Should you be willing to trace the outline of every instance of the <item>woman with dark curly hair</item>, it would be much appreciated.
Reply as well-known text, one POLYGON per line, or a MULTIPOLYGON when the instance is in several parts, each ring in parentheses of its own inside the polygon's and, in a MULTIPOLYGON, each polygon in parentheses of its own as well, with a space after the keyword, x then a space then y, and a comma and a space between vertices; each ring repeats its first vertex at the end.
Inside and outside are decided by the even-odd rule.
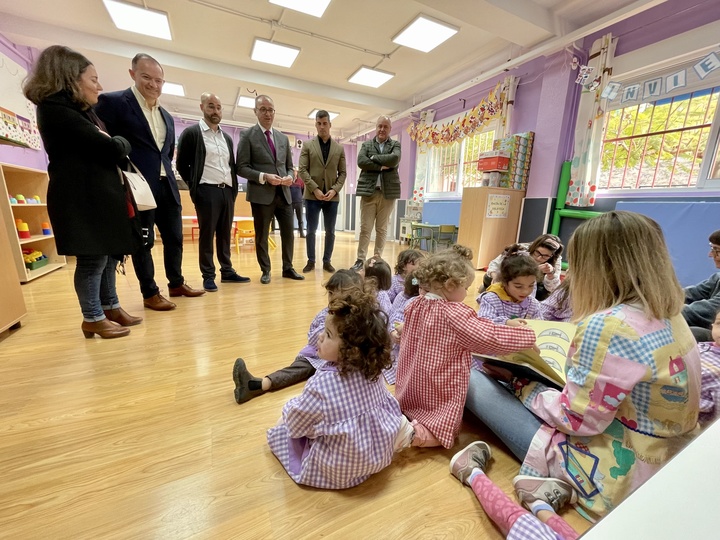
POLYGON ((279 423, 268 431, 268 445, 294 481, 300 484, 329 489, 342 489, 358 485, 390 464, 394 450, 409 446, 412 430, 395 399, 386 388, 380 377, 382 371, 390 366, 390 339, 387 328, 387 317, 378 307, 372 295, 357 290, 330 301, 325 330, 318 343, 318 355, 326 361, 307 382, 302 394, 286 403, 279 423))

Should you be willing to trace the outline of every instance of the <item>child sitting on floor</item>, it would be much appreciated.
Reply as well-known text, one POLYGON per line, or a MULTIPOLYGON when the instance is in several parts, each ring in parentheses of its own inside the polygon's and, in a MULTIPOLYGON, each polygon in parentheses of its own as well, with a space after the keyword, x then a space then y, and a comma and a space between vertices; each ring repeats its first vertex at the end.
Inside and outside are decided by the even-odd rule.
MULTIPOLYGON (((267 391, 281 389, 305 380, 315 373, 316 369, 324 362, 317 357, 317 345, 319 336, 323 332, 328 311, 326 306, 316 315, 311 324, 308 333, 308 343, 298 354, 292 364, 268 375, 261 379, 252 376, 242 358, 238 358, 235 362, 233 370, 233 379, 235 383, 235 400, 239 405, 267 391)), ((325 284, 329 302, 337 296, 347 295, 351 290, 362 290, 363 284, 361 276, 352 270, 337 270, 325 284)))
POLYGON ((400 252, 398 256, 395 268, 395 274, 392 278, 392 283, 388 295, 391 302, 393 302, 397 295, 403 293, 405 286, 405 279, 409 273, 413 271, 424 257, 424 255, 421 251, 413 249, 407 249, 400 252))
POLYGON ((392 275, 390 267, 388 263, 378 256, 373 256, 366 261, 364 278, 365 290, 375 296, 380 307, 388 318, 392 308, 392 302, 389 298, 388 292, 392 284, 392 275))
POLYGON ((378 376, 390 365, 390 338, 387 329, 387 320, 372 295, 357 290, 343 296, 332 298, 324 332, 318 341, 318 356, 326 361, 308 381, 301 395, 288 401, 283 408, 281 418, 276 426, 268 430, 268 443, 272 451, 295 482, 319 488, 342 489, 358 485, 390 464, 394 450, 408 446, 412 430, 400 411, 399 405, 378 376))
POLYGON ((546 539, 551 540, 575 540, 579 535, 557 512, 565 503, 572 500, 575 493, 567 482, 552 478, 528 478, 523 487, 517 486, 518 497, 530 512, 511 500, 485 473, 486 466, 491 457, 490 447, 483 441, 475 441, 455 455, 450 462, 450 472, 462 483, 471 487, 481 505, 490 519, 495 523, 508 540, 546 539), (553 494, 557 503, 553 507, 542 499, 545 493, 553 494))
POLYGON ((497 324, 505 324, 516 325, 520 322, 511 322, 515 319, 540 319, 540 302, 535 298, 534 291, 540 274, 535 260, 520 249, 517 243, 514 247, 510 249, 500 264, 500 282, 491 284, 477 299, 479 304, 478 317, 486 318, 497 324))
POLYGON ((479 319, 471 308, 462 302, 475 278, 475 271, 467 260, 451 252, 442 252, 422 261, 416 272, 420 286, 429 292, 415 300, 405 309, 405 323, 402 330, 396 386, 396 396, 405 415, 410 419, 415 430, 413 446, 435 446, 452 447, 459 431, 470 374, 471 353, 499 355, 530 348, 535 343, 535 333, 531 329, 496 325, 485 319, 479 319))
POLYGON ((384 372, 384 376, 388 384, 396 384, 397 359, 399 354, 399 349, 400 335, 396 327, 404 323, 404 309, 416 298, 425 292, 421 290, 415 271, 408 274, 405 280, 404 292, 397 295, 394 301, 389 320, 388 328, 393 339, 393 345, 391 353, 391 357, 393 361, 392 368, 384 372))
POLYGON ((706 427, 716 419, 719 413, 718 406, 720 399, 720 312, 719 310, 711 327, 712 338, 715 342, 704 342, 698 344, 701 363, 701 385, 699 422, 702 427, 706 427))
POLYGON ((568 322, 572 317, 572 309, 570 305, 569 289, 570 285, 569 276, 566 276, 559 287, 547 298, 540 303, 540 318, 549 321, 568 322))

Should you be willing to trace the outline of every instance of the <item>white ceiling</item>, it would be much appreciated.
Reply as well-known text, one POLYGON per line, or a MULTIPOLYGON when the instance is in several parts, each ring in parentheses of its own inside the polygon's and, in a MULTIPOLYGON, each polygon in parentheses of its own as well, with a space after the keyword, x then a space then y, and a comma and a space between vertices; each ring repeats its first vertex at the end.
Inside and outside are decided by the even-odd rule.
POLYGON ((106 91, 122 89, 132 84, 127 71, 132 55, 142 51, 153 55, 164 67, 166 81, 184 84, 187 97, 162 96, 162 104, 174 114, 198 116, 199 95, 207 90, 217 94, 223 101, 225 121, 247 124, 256 122, 252 110, 235 107, 238 97, 255 91, 272 96, 277 111, 275 126, 286 131, 314 134, 314 122, 306 116, 315 108, 323 108, 340 114, 333 122, 334 137, 349 138, 372 127, 379 114, 396 115, 517 58, 554 52, 595 30, 663 2, 659 0, 332 0, 322 19, 272 5, 266 0, 131 0, 136 4, 168 13, 173 37, 172 42, 119 30, 113 24, 101 0, 0 0, 0 32, 17 44, 41 48, 53 44, 63 44, 81 51, 96 65, 106 91), (428 54, 393 44, 392 38, 421 12, 460 29, 457 34, 428 54), (255 36, 299 47, 301 51, 292 68, 282 68, 249 60, 255 36), (378 90, 346 82, 362 64, 397 74, 378 90))

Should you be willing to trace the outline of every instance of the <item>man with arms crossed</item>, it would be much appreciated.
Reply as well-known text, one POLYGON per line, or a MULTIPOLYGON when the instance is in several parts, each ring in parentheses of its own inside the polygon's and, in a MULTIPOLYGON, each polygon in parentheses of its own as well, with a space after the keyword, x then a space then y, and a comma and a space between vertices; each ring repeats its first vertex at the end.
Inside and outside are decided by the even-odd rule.
POLYGON ((177 306, 161 295, 154 278, 155 269, 151 251, 154 244, 154 226, 158 227, 163 243, 164 264, 170 297, 180 296, 193 297, 203 295, 204 291, 195 290, 185 283, 182 271, 183 238, 182 233, 182 210, 178 188, 171 164, 174 152, 175 140, 174 121, 168 112, 160 106, 158 100, 162 92, 164 77, 163 69, 155 59, 146 54, 140 53, 133 58, 129 73, 134 82, 133 86, 123 91, 101 94, 95 111, 105 124, 110 136, 122 136, 130 142, 132 150, 129 156, 148 182, 153 193, 157 205, 156 209, 139 212, 146 243, 138 252, 132 255, 132 261, 140 286, 146 308, 161 311, 172 310, 177 306))
POLYGON ((269 230, 273 216, 277 218, 281 235, 283 268, 281 277, 300 280, 305 278, 294 270, 292 261, 294 248, 292 201, 289 186, 294 182, 292 157, 287 136, 272 127, 275 115, 274 101, 268 96, 260 95, 256 98, 254 111, 259 123, 242 132, 238 143, 237 173, 248 180, 247 190, 247 199, 251 204, 255 230, 256 256, 262 272, 261 284, 269 284, 271 279, 271 265, 268 250, 268 240, 269 230))
POLYGON ((220 129, 220 122, 222 118, 222 104, 216 95, 209 93, 203 93, 200 106, 203 116, 199 123, 184 130, 179 139, 178 144, 177 166, 179 174, 188 185, 191 198, 195 206, 199 228, 199 264, 203 279, 204 291, 213 292, 217 291, 215 266, 213 260, 213 239, 216 239, 217 251, 222 283, 241 283, 250 282, 249 278, 238 275, 232 266, 230 245, 235 201, 238 194, 238 185, 232 138, 220 129))
POLYGON ((338 195, 344 184, 346 177, 346 161, 343 147, 331 138, 330 133, 331 124, 328 111, 321 110, 316 113, 316 123, 317 137, 307 142, 302 148, 299 160, 299 175, 305 184, 304 196, 307 214, 307 228, 306 247, 308 261, 303 270, 303 274, 315 270, 315 254, 316 234, 321 210, 323 215, 325 234, 323 261, 323 270, 333 273, 335 269, 331 263, 335 237, 335 225, 338 209, 339 199, 338 195))
POLYGON ((361 197, 361 226, 356 261, 352 268, 356 270, 362 269, 365 261, 373 227, 376 232, 374 255, 382 257, 389 220, 395 200, 399 198, 401 191, 398 167, 401 156, 400 142, 390 139, 391 122, 388 116, 379 116, 376 125, 376 137, 363 143, 358 156, 358 166, 361 170, 355 195, 361 197))

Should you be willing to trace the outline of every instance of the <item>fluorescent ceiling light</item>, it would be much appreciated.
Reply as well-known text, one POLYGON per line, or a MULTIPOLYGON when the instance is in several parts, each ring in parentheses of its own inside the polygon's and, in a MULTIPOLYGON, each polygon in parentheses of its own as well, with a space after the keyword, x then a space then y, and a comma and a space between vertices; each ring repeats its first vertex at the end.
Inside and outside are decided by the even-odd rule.
POLYGON ((162 94, 178 96, 185 97, 184 86, 181 84, 169 82, 166 81, 162 87, 162 94))
POLYGON ((459 29, 431 18, 425 15, 419 15, 416 19, 396 36, 392 41, 397 44, 409 47, 424 52, 430 51, 457 33, 459 29))
MULTIPOLYGON (((316 119, 316 115, 319 110, 320 109, 315 109, 308 114, 308 118, 315 120, 316 119)), ((339 113, 336 113, 327 111, 329 116, 329 120, 332 122, 338 115, 339 117, 339 113)))
POLYGON ((142 7, 115 0, 103 0, 104 4, 110 15, 116 27, 122 30, 143 34, 168 40, 172 40, 167 13, 163 12, 146 9, 142 7))
POLYGON ((290 46, 255 38, 255 40, 251 56, 252 60, 276 65, 284 67, 291 67, 301 49, 290 46))
POLYGON ((273 4, 277 5, 297 11, 317 17, 321 17, 329 4, 331 0, 268 0, 273 4))
POLYGON ((372 87, 377 88, 395 76, 395 74, 378 70, 364 66, 363 66, 355 72, 348 80, 349 82, 372 87))
POLYGON ((255 98, 250 97, 246 96, 240 96, 237 105, 240 107, 255 109, 255 98))

